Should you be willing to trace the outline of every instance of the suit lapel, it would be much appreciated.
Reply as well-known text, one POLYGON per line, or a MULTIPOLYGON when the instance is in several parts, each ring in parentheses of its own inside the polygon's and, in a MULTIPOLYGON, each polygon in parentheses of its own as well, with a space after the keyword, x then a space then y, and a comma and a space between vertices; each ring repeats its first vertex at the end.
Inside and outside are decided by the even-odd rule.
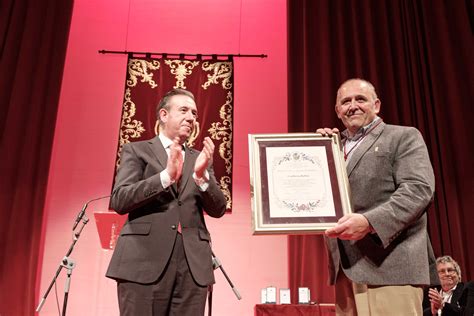
POLYGON ((150 147, 152 151, 156 157, 158 162, 164 170, 166 168, 168 156, 165 149, 162 144, 158 136, 157 136, 148 141, 150 147))
POLYGON ((367 135, 365 137, 354 151, 347 165, 347 173, 349 177, 354 169, 358 164, 360 160, 364 155, 372 146, 377 139, 378 139, 382 132, 385 126, 385 122, 381 122, 380 124, 367 135))
POLYGON ((453 293, 451 300, 452 303, 457 303, 459 300, 463 292, 464 288, 464 284, 463 282, 459 282, 456 287, 453 293))
MULTIPOLYGON (((153 152, 157 159, 159 165, 164 169, 166 169, 168 157, 168 155, 161 141, 158 136, 157 136, 152 139, 148 141, 150 147, 152 152, 153 152)), ((177 184, 175 183, 171 185, 171 187, 174 191, 175 197, 178 192, 177 184)))
POLYGON ((185 145, 185 156, 183 168, 182 177, 179 185, 179 191, 181 195, 181 193, 185 187, 189 179, 192 175, 193 174, 193 170, 196 158, 197 158, 196 151, 193 149, 189 148, 185 145))

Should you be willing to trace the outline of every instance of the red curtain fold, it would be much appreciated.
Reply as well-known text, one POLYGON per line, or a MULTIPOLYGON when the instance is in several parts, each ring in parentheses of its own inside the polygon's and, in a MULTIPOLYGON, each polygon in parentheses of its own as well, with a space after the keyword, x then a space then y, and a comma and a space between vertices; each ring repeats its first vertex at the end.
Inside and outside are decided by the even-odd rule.
MULTIPOLYGON (((472 2, 462 1, 425 0, 421 1, 404 0, 386 1, 307 0, 303 1, 288 1, 289 89, 288 128, 290 132, 313 132, 319 127, 343 127, 334 113, 334 107, 337 87, 346 79, 357 77, 365 78, 374 84, 382 103, 380 116, 388 123, 415 126, 422 132, 428 147, 436 177, 436 192, 434 201, 428 212, 430 235, 436 256, 447 254, 452 255, 460 264, 466 279, 474 278, 474 245, 469 242, 469 230, 474 224, 471 208, 474 204, 474 178, 471 152, 474 145, 468 122, 472 110, 468 103, 472 98, 473 58, 469 55, 473 48, 472 35, 472 2)), ((295 287, 312 281, 311 288, 321 288, 320 282, 326 283, 320 267, 326 255, 320 236, 289 237, 290 283, 295 287), (312 243, 311 250, 302 252, 300 248, 307 249, 307 243, 312 243), (308 263, 317 263, 316 267, 308 268, 308 263)), ((324 299, 316 290, 315 300, 324 299)))
POLYGON ((59 96, 73 5, 71 0, 58 1, 48 0, 41 1, 15 0, 4 0, 0 6, 0 153, 0 201, 2 218, 0 225, 0 315, 34 315, 38 289, 37 278, 38 265, 41 261, 40 244, 44 204, 59 96))
POLYGON ((202 150, 202 140, 207 136, 213 140, 216 147, 213 165, 216 177, 227 201, 227 210, 231 211, 232 202, 233 112, 234 97, 233 92, 233 60, 211 59, 176 59, 164 57, 158 58, 141 58, 130 56, 128 60, 124 99, 122 110, 116 166, 120 165, 120 155, 122 146, 126 143, 136 141, 150 139, 157 135, 158 129, 156 115, 156 106, 165 93, 174 88, 181 88, 189 90, 194 94, 198 112, 198 122, 190 139, 187 144, 198 150, 202 150))
POLYGON ((317 303, 329 303, 334 302, 334 290, 328 286, 326 281, 328 277, 328 259, 324 244, 325 242, 323 236, 319 235, 297 235, 289 237, 288 244, 289 251, 288 255, 290 274, 289 282, 290 284, 291 302, 295 303, 298 302, 298 287, 310 287, 311 300, 317 303))

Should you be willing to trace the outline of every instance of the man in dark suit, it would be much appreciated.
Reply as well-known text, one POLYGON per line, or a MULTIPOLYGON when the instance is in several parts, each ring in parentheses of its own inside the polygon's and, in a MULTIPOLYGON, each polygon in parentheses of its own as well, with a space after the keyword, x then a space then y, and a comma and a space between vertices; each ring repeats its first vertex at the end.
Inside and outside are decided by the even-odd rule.
POLYGON ((471 296, 470 300, 472 301, 472 289, 473 285, 472 282, 461 282, 461 270, 459 264, 450 256, 437 257, 436 264, 440 285, 429 289, 426 293, 423 304, 424 310, 423 315, 426 316, 438 315, 447 316, 458 316, 463 315, 464 310, 467 316, 469 312, 466 308, 469 297, 469 291, 471 296))
POLYGON ((472 281, 470 282, 469 282, 464 286, 465 288, 461 297, 459 301, 461 306, 463 306, 463 310, 462 315, 465 316, 474 316, 474 282, 472 281))
POLYGON ((157 107, 157 116, 160 123, 160 134, 151 140, 130 143, 123 146, 121 160, 111 201, 111 207, 119 214, 128 214, 128 220, 122 229, 106 275, 117 280, 120 315, 125 316, 162 316, 166 315, 193 316, 204 314, 208 286, 214 282, 210 236, 205 224, 203 211, 213 217, 220 217, 225 214, 226 202, 213 174, 212 163, 214 145, 210 138, 206 137, 203 142, 203 148, 200 152, 186 146, 185 143, 192 133, 197 116, 197 107, 192 93, 182 89, 174 89, 166 94, 157 107))
MULTIPOLYGON (((419 131, 415 128, 385 124, 378 115, 381 105, 374 88, 370 82, 360 79, 352 79, 343 83, 338 91, 335 108, 337 115, 347 129, 342 133, 344 154, 351 192, 353 212, 342 217, 335 227, 326 231, 329 260, 330 283, 335 285, 337 315, 422 315, 423 285, 430 284, 429 257, 431 246, 427 232, 427 220, 425 211, 432 198, 434 191, 434 175, 425 143, 419 131)), ((316 132, 326 135, 338 130, 326 128, 316 132)))

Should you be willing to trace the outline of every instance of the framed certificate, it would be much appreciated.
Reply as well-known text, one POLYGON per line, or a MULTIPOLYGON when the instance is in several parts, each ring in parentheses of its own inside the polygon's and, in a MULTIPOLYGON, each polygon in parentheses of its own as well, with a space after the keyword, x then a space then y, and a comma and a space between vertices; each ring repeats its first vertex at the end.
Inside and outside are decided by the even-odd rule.
POLYGON ((298 303, 301 304, 309 304, 310 302, 310 289, 306 287, 299 287, 298 290, 298 303))
POLYGON ((291 304, 291 300, 290 289, 288 288, 281 288, 279 294, 279 299, 280 304, 291 304))
POLYGON ((271 304, 276 304, 276 287, 267 287, 266 290, 266 303, 271 304))
POLYGON ((312 133, 289 133, 287 134, 249 134, 250 181, 252 204, 252 221, 254 234, 318 234, 335 225, 342 216, 351 212, 350 192, 346 168, 341 149, 341 143, 338 133, 330 137, 312 133))
POLYGON ((267 302, 267 290, 268 289, 264 288, 262 289, 261 290, 261 304, 266 304, 267 302))

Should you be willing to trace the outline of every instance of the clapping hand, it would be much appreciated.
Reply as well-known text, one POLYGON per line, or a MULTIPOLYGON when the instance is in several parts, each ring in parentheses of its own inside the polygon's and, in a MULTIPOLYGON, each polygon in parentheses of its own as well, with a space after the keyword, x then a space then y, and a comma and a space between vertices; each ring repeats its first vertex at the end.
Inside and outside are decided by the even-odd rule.
POLYGON ((215 147, 212 141, 209 137, 205 137, 203 141, 203 148, 195 162, 194 171, 196 175, 198 178, 202 178, 204 175, 206 169, 211 165, 215 147))
POLYGON ((430 300, 431 310, 431 311, 433 315, 437 315, 438 310, 443 308, 443 298, 441 294, 436 289, 432 288, 430 288, 428 294, 430 300))
POLYGON ((182 174, 183 161, 182 146, 179 142, 180 140, 178 136, 173 140, 173 144, 170 147, 169 158, 167 162, 167 166, 166 169, 170 177, 174 181, 178 181, 182 174))

